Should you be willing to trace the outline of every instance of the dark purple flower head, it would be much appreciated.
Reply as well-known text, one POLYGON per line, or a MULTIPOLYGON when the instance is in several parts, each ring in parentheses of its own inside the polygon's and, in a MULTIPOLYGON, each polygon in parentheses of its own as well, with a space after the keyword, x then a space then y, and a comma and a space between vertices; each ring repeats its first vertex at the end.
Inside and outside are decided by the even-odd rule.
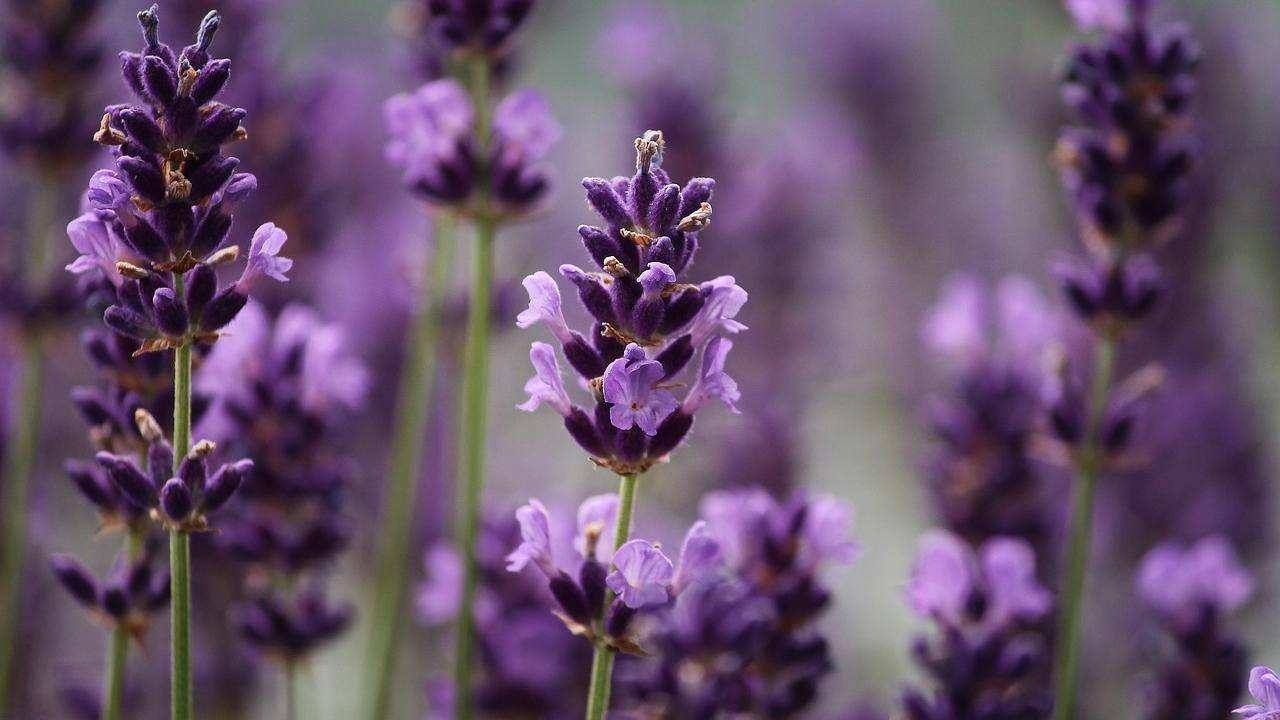
POLYGON ((100 272, 115 286, 117 299, 103 316, 111 329, 142 342, 142 351, 155 351, 195 342, 210 343, 244 305, 253 282, 264 275, 283 282, 292 261, 278 256, 286 235, 269 223, 260 227, 251 242, 245 271, 238 282, 220 289, 214 267, 237 259, 240 249, 228 240, 235 209, 257 185, 251 175, 236 172, 240 160, 223 154, 224 146, 247 135, 241 123, 246 113, 216 100, 230 76, 230 60, 211 59, 208 50, 221 22, 217 12, 210 12, 200 24, 195 43, 176 53, 158 40, 158 7, 138 13, 145 43, 142 53, 121 53, 123 76, 140 103, 108 106, 95 139, 112 150, 117 168, 96 173, 90 183, 87 213, 69 224, 68 232, 81 257, 67 268, 78 274, 100 272))
MULTIPOLYGON (((1230 616, 1252 595, 1253 577, 1240 566, 1229 543, 1223 537, 1210 536, 1188 547, 1171 542, 1153 549, 1142 561, 1136 581, 1139 597, 1154 614, 1161 630, 1174 640, 1156 660, 1157 674, 1147 683, 1144 716, 1148 720, 1202 719, 1227 717, 1241 694, 1248 650, 1230 627, 1230 616)), ((1256 673, 1249 686, 1259 699, 1265 698, 1255 685, 1256 673)))
POLYGON ((425 9, 425 25, 427 32, 437 39, 440 45, 453 52, 464 53, 479 53, 499 57, 508 51, 508 43, 512 35, 523 24, 534 5, 533 0, 418 0, 425 9))
POLYGON ((725 371, 725 360, 732 343, 721 336, 746 329, 735 318, 748 296, 728 275, 695 286, 680 280, 697 250, 699 232, 710 223, 712 179, 695 178, 682 187, 672 183, 660 166, 664 148, 662 133, 652 130, 636 141, 637 170, 633 178, 585 178, 588 201, 604 219, 604 227, 580 226, 579 233, 599 272, 587 272, 573 265, 562 265, 559 272, 577 287, 579 297, 595 321, 589 338, 570 328, 565 320, 559 286, 547 272, 538 271, 523 280, 531 301, 516 321, 521 328, 543 323, 562 346, 566 359, 595 395, 594 410, 579 408, 568 396, 554 352, 545 344, 535 343, 530 355, 537 375, 525 386, 531 398, 519 407, 531 411, 546 402, 564 416, 566 428, 598 464, 620 473, 643 472, 676 448, 691 428, 694 413, 709 401, 718 399, 735 412, 740 395, 737 384, 725 371), (682 402, 670 391, 680 383, 676 378, 700 350, 701 366, 682 402))
POLYGON ((233 612, 233 621, 240 635, 252 646, 263 652, 290 662, 304 659, 320 645, 339 636, 351 623, 355 610, 347 604, 333 605, 317 589, 299 593, 292 601, 271 595, 263 595, 239 606, 233 612))
POLYGON ((543 96, 531 90, 519 90, 505 98, 494 111, 490 138, 483 138, 488 157, 478 157, 482 139, 475 137, 474 111, 465 88, 453 79, 431 81, 414 92, 393 96, 384 105, 384 117, 391 137, 386 148, 386 159, 403 170, 405 184, 424 201, 468 213, 485 213, 500 217, 514 217, 535 210, 548 195, 552 175, 543 160, 561 133, 543 96), (477 187, 487 179, 487 187, 477 187), (485 198, 475 197, 481 190, 485 198))
POLYGON ((1052 596, 1037 580, 1036 558, 1031 546, 1021 539, 998 537, 986 541, 976 552, 955 534, 936 529, 923 536, 907 589, 908 603, 917 614, 938 624, 937 637, 917 640, 914 650, 916 660, 938 686, 932 695, 912 688, 903 695, 905 715, 912 720, 938 720, 979 717, 1007 720, 1048 717, 1050 705, 1047 682, 1047 645, 1043 626, 1052 607, 1052 596))
POLYGON ((111 624, 121 626, 134 639, 141 642, 150 624, 153 614, 166 608, 170 598, 168 573, 153 570, 158 554, 156 544, 148 544, 141 556, 129 562, 120 557, 104 579, 99 580, 73 556, 55 553, 49 560, 54 576, 71 597, 97 617, 111 624))

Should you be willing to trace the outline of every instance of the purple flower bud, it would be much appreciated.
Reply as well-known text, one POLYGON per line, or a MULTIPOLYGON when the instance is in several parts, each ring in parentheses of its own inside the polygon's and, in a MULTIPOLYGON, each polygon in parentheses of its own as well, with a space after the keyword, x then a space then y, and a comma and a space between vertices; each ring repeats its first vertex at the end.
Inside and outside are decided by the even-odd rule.
POLYGON ((156 327, 148 318, 127 308, 117 305, 112 305, 104 311, 103 320, 108 327, 121 334, 139 340, 148 340, 156 333, 156 327))
POLYGON ((116 508, 118 499, 113 488, 106 479, 92 467, 86 464, 74 461, 68 461, 64 466, 65 472, 81 493, 87 499, 100 510, 104 512, 113 512, 116 508))
POLYGON ((251 460, 245 459, 236 462, 223 465, 208 481, 201 503, 201 512, 208 514, 214 512, 226 503, 252 471, 254 466, 251 460))
POLYGON ((99 590, 96 581, 86 568, 75 558, 66 554, 54 554, 50 560, 53 571, 61 584, 75 600, 89 607, 97 607, 99 590))
POLYGON ((197 105, 204 105, 220 93, 230 76, 231 61, 227 59, 218 59, 207 63, 199 72, 192 87, 191 96, 193 102, 197 105))
POLYGON ((131 459, 124 458, 104 452, 98 452, 95 457, 99 464, 106 469, 110 478, 124 495, 141 508, 154 508, 158 500, 156 487, 138 468, 131 459))
POLYGON ((674 570, 670 560, 654 545, 648 541, 636 539, 623 544, 614 555, 613 564, 616 568, 607 578, 607 585, 629 608, 636 609, 664 603, 669 599, 668 590, 672 582, 674 570))
POLYGON ((1166 622, 1185 632, 1197 623, 1203 610, 1208 607, 1218 615, 1230 614, 1245 603, 1253 594, 1254 582, 1250 573, 1241 566, 1231 545, 1223 536, 1209 536, 1190 546, 1167 542, 1152 550, 1143 558, 1138 572, 1137 587, 1142 600, 1166 622))
POLYGON ((200 318, 205 308, 213 298, 217 290, 217 279, 216 272, 206 264, 200 263, 187 273, 185 298, 186 308, 192 317, 200 318))
POLYGON ((178 476, 185 484, 193 496, 198 497, 204 492, 207 476, 207 466, 204 458, 190 455, 183 459, 178 471, 178 476))
POLYGON ((250 292, 252 285, 264 275, 280 282, 289 282, 286 274, 292 267, 294 261, 285 257, 279 257, 279 253, 287 239, 287 234, 272 223, 266 223, 259 227, 252 238, 248 261, 244 272, 234 288, 241 294, 247 296, 250 292))
POLYGON ((613 602, 605 619, 605 631, 608 636, 621 638, 626 636, 631 622, 637 614, 636 610, 620 599, 613 602))
POLYGON ((565 571, 560 571, 549 579, 549 588, 557 603, 569 618, 583 625, 590 625, 594 619, 591 613, 590 603, 583 591, 565 571))
POLYGON ((111 583, 102 590, 100 605, 106 614, 117 620, 123 619, 128 612, 129 608, 128 598, 124 589, 117 584, 111 583))
POLYGON ((171 476, 174 465, 174 452, 172 446, 162 438, 149 444, 147 451, 147 467, 149 476, 154 487, 161 488, 171 476))
POLYGON ((157 324, 163 333, 172 337, 182 337, 189 328, 189 319, 186 308, 177 298, 173 289, 165 287, 156 290, 152 299, 157 324))
POLYGON ((151 55, 147 55, 142 58, 142 81, 147 94, 156 105, 163 107, 171 105, 176 98, 178 81, 174 73, 166 63, 158 57, 151 55))
POLYGON ((183 522, 189 517, 194 507, 194 500, 190 489, 180 478, 171 478, 163 487, 160 494, 160 500, 161 506, 168 518, 174 522, 183 522))
POLYGON ((231 285, 219 291, 204 309, 200 317, 199 328, 205 332, 211 332, 222 329, 236 317, 248 302, 248 296, 238 290, 237 285, 231 285))
POLYGON ((117 165, 140 196, 154 204, 164 203, 166 191, 165 179, 160 169, 155 164, 139 158, 128 156, 123 156, 117 159, 117 165))

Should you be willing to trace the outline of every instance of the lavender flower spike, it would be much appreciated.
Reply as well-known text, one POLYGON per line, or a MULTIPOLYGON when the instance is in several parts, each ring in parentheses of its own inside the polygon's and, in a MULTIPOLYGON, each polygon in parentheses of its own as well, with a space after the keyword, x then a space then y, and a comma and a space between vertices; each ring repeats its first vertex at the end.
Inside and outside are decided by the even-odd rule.
POLYGON ((609 575, 606 581, 609 588, 616 593, 622 602, 631 609, 637 609, 666 602, 674 576, 673 564, 657 546, 647 541, 636 539, 623 544, 614 555, 613 560, 616 570, 609 575))
POLYGON ((1272 668, 1261 666, 1252 668, 1248 684, 1250 694, 1260 703, 1247 705, 1235 709, 1232 713, 1243 716, 1240 720, 1277 720, 1280 716, 1280 678, 1272 668))

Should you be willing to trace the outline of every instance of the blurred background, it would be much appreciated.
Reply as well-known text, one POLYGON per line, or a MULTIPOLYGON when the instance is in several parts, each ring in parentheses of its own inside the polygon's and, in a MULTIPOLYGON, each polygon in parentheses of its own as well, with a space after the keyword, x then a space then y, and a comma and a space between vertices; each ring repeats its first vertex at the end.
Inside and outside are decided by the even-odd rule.
MULTIPOLYGON (((674 543, 708 488, 760 484, 781 492, 830 493, 853 504, 862 557, 825 575, 834 599, 821 621, 837 669, 823 680, 814 718, 866 701, 891 710, 903 685, 915 681, 910 639, 924 629, 902 600, 920 532, 943 522, 930 484, 937 447, 929 412, 931 399, 953 392, 955 368, 931 349, 921 328, 958 272, 992 289, 1006 276, 1022 276, 1047 307, 1061 306, 1049 265, 1077 247, 1071 207, 1050 157, 1068 114, 1058 90, 1068 45, 1083 36, 1057 0, 850 0, 846 2, 539 2, 518 41, 506 83, 542 91, 563 131, 549 158, 556 187, 541 213, 503 229, 498 243, 499 297, 491 383, 488 506, 497 518, 535 495, 565 513, 587 495, 613 490, 613 477, 591 466, 554 421, 514 411, 527 376, 530 333, 515 331, 513 315, 525 305, 518 279, 537 269, 586 261, 574 228, 593 220, 578 179, 629 173, 633 138, 653 126, 665 130, 671 176, 714 175, 719 199, 693 278, 732 274, 751 293, 732 364, 743 393, 742 415, 707 410, 687 448, 642 478, 640 521, 674 543)), ((1280 2, 1169 1, 1159 13, 1185 21, 1204 48, 1196 110, 1203 153, 1185 242, 1170 250, 1178 291, 1134 354, 1172 365, 1164 425, 1149 425, 1147 471, 1104 487, 1087 645, 1090 717, 1121 717, 1140 688, 1141 633, 1103 631, 1134 628, 1130 604, 1135 560, 1160 540, 1226 532, 1260 582, 1241 622, 1257 660, 1280 662, 1274 607, 1273 471, 1280 392, 1280 214, 1280 2), (1181 403, 1196 392, 1211 396, 1190 412, 1181 403)), ((271 218, 289 232, 295 282, 273 289, 269 309, 301 301, 338 326, 368 371, 368 395, 331 436, 353 464, 342 507, 353 533, 327 584, 332 595, 357 606, 353 626, 302 669, 303 718, 354 718, 367 633, 368 591, 405 328, 431 235, 427 214, 383 157, 382 101, 421 84, 410 12, 388 0, 227 0, 215 54, 233 53, 232 101, 245 105, 253 150, 237 150, 262 189, 236 234, 271 218)), ((90 454, 68 390, 93 376, 75 341, 88 320, 78 315, 49 340, 39 461, 32 485, 13 718, 64 718, 69 688, 98 685, 105 637, 58 588, 46 561, 51 552, 77 552, 90 567, 106 568, 118 544, 97 534, 97 519, 58 470, 64 458, 90 454)), ((420 556, 448 533, 453 515, 451 429, 463 311, 454 311, 437 350, 439 379, 417 520, 412 582, 427 580, 420 556)), ((280 675, 232 653, 199 690, 203 708, 235 694, 220 717, 277 717, 280 675)), ((399 718, 422 716, 426 681, 451 666, 448 631, 415 621, 404 638, 394 689, 399 718)), ((165 702, 166 623, 158 622, 131 663, 134 717, 162 717, 165 702)), ((4 240, 18 237, 34 187, 16 154, 0 164, 4 240)), ((112 51, 139 45, 132 4, 105 0, 92 29, 112 51)), ((163 37, 185 45, 186 22, 213 4, 160 2, 163 37)), ((55 228, 74 217, 78 192, 104 159, 90 157, 68 172, 55 228)), ((197 643, 235 643, 217 631, 225 607, 196 592, 197 643)), ((12 404, 17 345, 0 325, 0 399, 12 404)), ((90 110, 125 96, 111 59, 91 86, 90 110)), ((466 236, 448 292, 465 305, 466 236)), ((47 229, 60 265, 74 257, 64 235, 47 229)))

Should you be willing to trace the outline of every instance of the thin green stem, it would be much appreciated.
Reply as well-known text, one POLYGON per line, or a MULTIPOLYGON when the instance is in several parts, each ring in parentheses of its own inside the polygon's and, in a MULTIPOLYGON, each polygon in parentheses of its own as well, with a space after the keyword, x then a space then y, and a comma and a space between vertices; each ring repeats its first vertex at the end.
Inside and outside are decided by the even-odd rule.
POLYGON ((296 663, 292 661, 285 662, 286 686, 286 695, 285 720, 296 720, 298 716, 298 683, 296 663))
MULTIPOLYGON (((123 719, 122 710, 129 637, 127 630, 118 623, 112 630, 109 641, 104 693, 103 720, 119 720, 123 719)), ((130 528, 127 532, 125 547, 126 556, 132 561, 141 556, 143 548, 143 536, 145 531, 130 528)))
MULTIPOLYGON (((465 353, 459 441, 462 485, 460 513, 456 528, 456 540, 463 558, 464 576, 458 619, 454 682, 456 720, 472 720, 471 678, 473 660, 474 603, 477 585, 476 541, 483 499, 490 319, 490 296, 494 271, 494 243, 497 222, 490 211, 488 193, 488 169, 482 166, 475 205, 475 238, 465 353)), ((490 69, 487 57, 478 54, 469 64, 469 84, 475 120, 475 134, 480 159, 487 157, 490 131, 490 69)))
POLYGON ((1088 400, 1086 426, 1078 456, 1073 514, 1068 543, 1055 663, 1057 674, 1054 714, 1054 720, 1070 720, 1075 714, 1078 692, 1078 675, 1084 594, 1091 540, 1095 490, 1104 457, 1099 436, 1114 374, 1116 344, 1113 337, 1104 336, 1099 338, 1095 353, 1092 384, 1088 400))
MULTIPOLYGON (((610 590, 606 590, 605 600, 596 628, 597 639, 595 643, 591 673, 586 718, 590 720, 603 720, 609 707, 611 691, 611 677, 616 651, 603 641, 604 627, 604 616, 614 599, 614 593, 610 590)), ((638 475, 632 474, 621 476, 619 494, 620 500, 618 517, 616 522, 614 552, 629 540, 638 475)))
POLYGON ((430 281, 423 280, 422 299, 416 313, 408 342, 403 380, 398 399, 391 473, 381 515, 384 529, 378 548, 369 651, 365 667, 366 712, 369 720, 381 720, 388 716, 397 647, 403 620, 406 579, 409 571, 411 537, 425 448, 424 437, 432 398, 435 390, 437 343, 446 288, 453 264, 456 224, 453 216, 439 215, 435 222, 435 258, 428 254, 428 263, 434 262, 430 281))
MULTIPOLYGON (((190 556, 189 535, 184 531, 175 529, 170 532, 171 611, 171 715, 173 720, 191 720, 193 713, 191 686, 190 635, 190 556)), ((190 342, 185 342, 175 352, 173 445, 175 474, 190 448, 191 418, 191 377, 192 363, 190 342)), ((175 291, 180 298, 184 295, 184 281, 181 274, 175 273, 173 277, 175 291)))
POLYGON ((6 448, 2 491, 4 512, 3 529, 3 547, 0 551, 0 715, 4 714, 8 701, 9 680, 12 675, 17 628, 21 610, 21 583, 26 545, 27 499, 30 477, 36 461, 44 366, 42 343, 38 336, 30 335, 24 339, 22 381, 14 414, 15 436, 10 447, 6 448))

